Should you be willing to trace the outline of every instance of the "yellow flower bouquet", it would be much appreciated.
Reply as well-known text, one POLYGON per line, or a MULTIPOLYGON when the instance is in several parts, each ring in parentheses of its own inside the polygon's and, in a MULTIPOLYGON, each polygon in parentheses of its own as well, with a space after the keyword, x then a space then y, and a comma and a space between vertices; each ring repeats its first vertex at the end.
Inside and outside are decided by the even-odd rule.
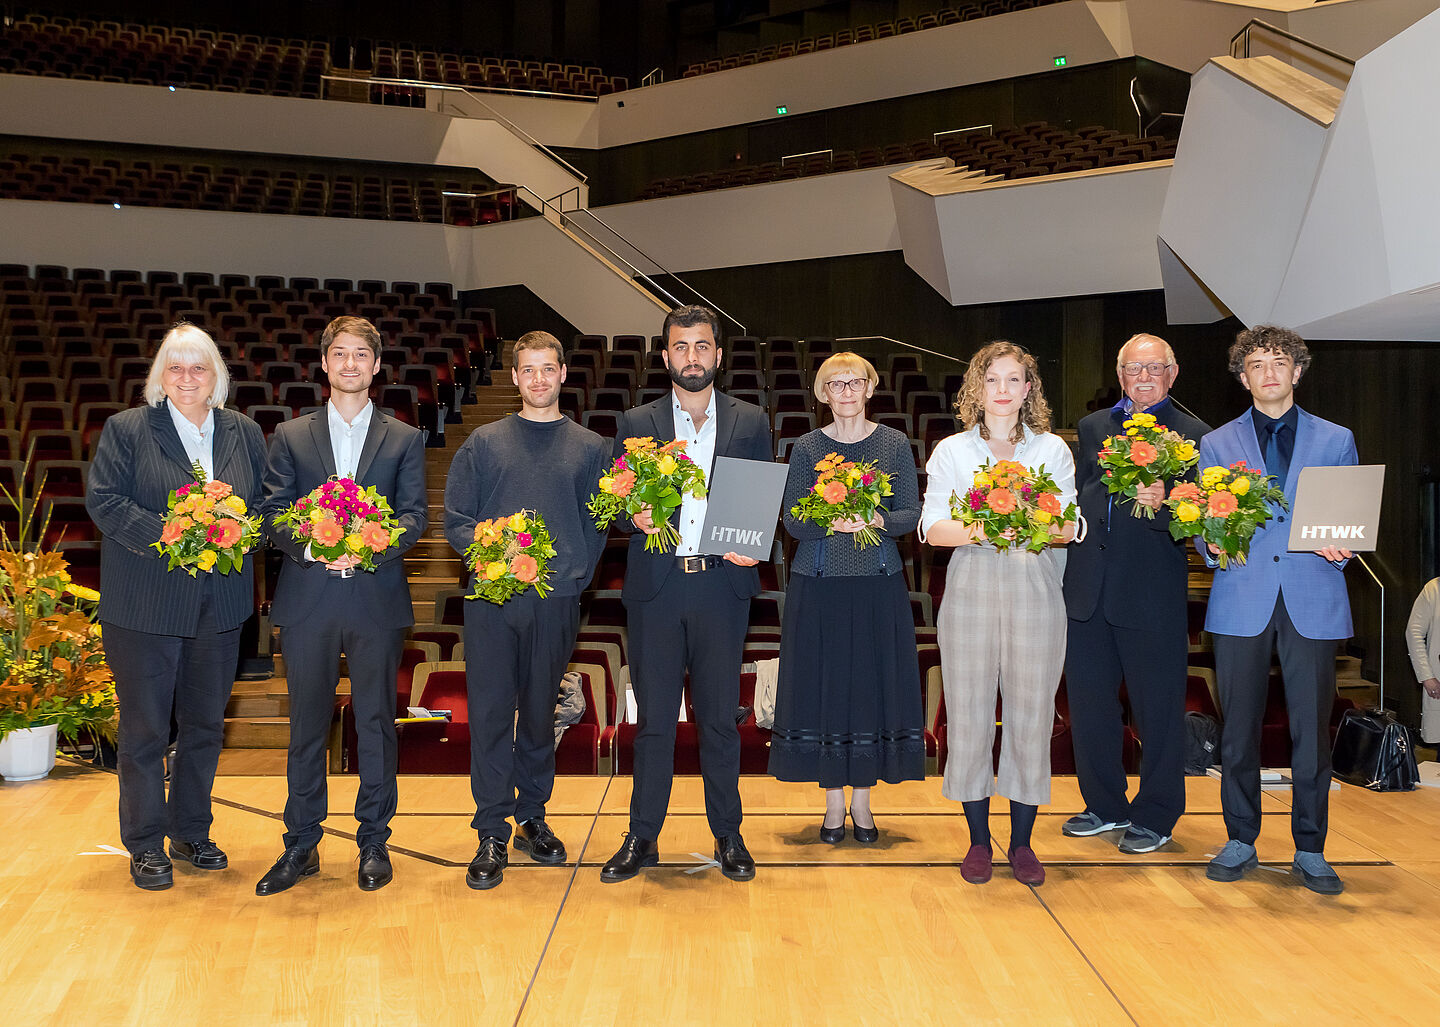
POLYGON ((332 477, 273 518, 274 525, 289 529, 294 542, 307 543, 318 561, 332 562, 345 555, 358 556, 360 569, 372 572, 376 569, 375 558, 398 542, 403 532, 386 497, 379 495, 373 486, 361 489, 353 479, 332 477))
POLYGON ((475 527, 473 543, 465 550, 465 563, 475 574, 474 589, 467 599, 482 599, 500 605, 529 588, 533 588, 542 599, 550 593, 548 561, 557 554, 552 539, 541 517, 533 511, 523 510, 510 516, 479 522, 475 527))
POLYGON ((234 494, 231 486, 221 481, 207 481, 204 471, 197 461, 193 466, 196 481, 176 489, 169 497, 160 538, 152 547, 169 560, 168 570, 182 569, 193 577, 200 571, 226 574, 243 569, 243 556, 258 543, 260 531, 259 518, 250 516, 242 498, 234 494))
POLYGON ((652 437, 625 439, 626 454, 617 459, 599 480, 597 493, 592 495, 588 507, 598 529, 605 530, 621 513, 632 517, 645 508, 651 509, 654 523, 660 530, 646 538, 645 549, 652 552, 669 552, 679 543, 680 535, 668 519, 681 505, 684 494, 700 499, 707 496, 705 474, 684 452, 686 444, 683 440, 674 440, 658 446, 652 437))
POLYGON ((879 544, 880 536, 869 524, 878 512, 884 510, 881 500, 892 495, 890 476, 878 470, 874 462, 845 461, 836 453, 831 452, 814 466, 818 476, 815 484, 791 509, 790 514, 801 522, 810 522, 826 527, 829 535, 834 535, 833 523, 837 520, 853 519, 866 522, 867 526, 854 534, 854 547, 861 548, 879 544))
POLYGON ((1155 512, 1148 507, 1134 502, 1138 489, 1168 479, 1173 480, 1198 463, 1198 447, 1194 442, 1158 423, 1154 414, 1136 413, 1123 422, 1124 434, 1106 438, 1098 455, 1099 462, 1104 471, 1104 482, 1110 494, 1128 497, 1131 501, 1133 516, 1153 519, 1155 512))

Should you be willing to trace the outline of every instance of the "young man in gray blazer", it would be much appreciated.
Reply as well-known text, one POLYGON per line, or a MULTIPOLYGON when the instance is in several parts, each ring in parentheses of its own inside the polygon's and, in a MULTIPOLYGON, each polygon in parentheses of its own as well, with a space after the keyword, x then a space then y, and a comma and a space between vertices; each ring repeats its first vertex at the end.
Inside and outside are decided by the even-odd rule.
POLYGON ((419 430, 379 411, 369 399, 369 388, 380 367, 380 335, 368 320, 348 316, 334 319, 322 333, 322 364, 331 385, 331 398, 320 411, 280 424, 272 438, 265 481, 264 522, 272 540, 288 557, 280 575, 271 615, 280 628, 290 703, 290 737, 287 763, 288 797, 285 809, 285 852, 255 887, 258 895, 278 894, 319 870, 318 846, 327 809, 326 748, 342 651, 347 656, 357 733, 360 786, 356 798, 360 860, 357 883, 362 890, 380 889, 394 876, 386 845, 396 804, 397 743, 394 722, 397 671, 406 629, 414 623, 402 556, 423 534, 428 524, 423 438, 419 430), (371 486, 388 499, 404 532, 396 544, 377 556, 373 573, 354 569, 359 559, 348 555, 326 564, 274 523, 274 517, 332 477, 352 477, 362 488, 371 486))

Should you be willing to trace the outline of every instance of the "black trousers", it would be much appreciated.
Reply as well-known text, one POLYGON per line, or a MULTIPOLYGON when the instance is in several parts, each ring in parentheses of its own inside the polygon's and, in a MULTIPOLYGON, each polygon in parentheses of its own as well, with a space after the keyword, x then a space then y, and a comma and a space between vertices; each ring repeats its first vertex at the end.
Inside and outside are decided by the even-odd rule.
POLYGON ((347 581, 337 578, 328 583, 328 593, 304 624, 280 628, 290 704, 290 736, 287 763, 288 796, 284 814, 284 845, 314 847, 324 834, 321 826, 327 814, 327 745, 338 683, 340 654, 345 653, 350 674, 351 704, 357 731, 359 784, 355 805, 358 846, 386 842, 391 834, 389 825, 397 807, 396 681, 405 628, 379 628, 354 614, 343 602, 347 581))
POLYGON ((165 837, 191 842, 207 839, 212 821, 211 792, 223 740, 225 709, 233 686, 241 629, 216 631, 208 591, 202 603, 195 637, 160 635, 104 624, 102 628, 107 659, 114 675, 119 708, 117 763, 119 775, 119 816, 122 845, 133 854, 162 847, 165 837), (164 779, 164 759, 170 740, 172 709, 178 728, 168 799, 164 779))
POLYGON ((1222 805, 1229 837, 1253 845, 1261 829, 1260 742, 1262 721, 1266 704, 1272 650, 1278 650, 1291 735, 1293 792, 1292 831, 1297 850, 1323 852, 1328 826, 1328 805, 1331 776, 1329 725, 1335 697, 1335 656, 1337 639, 1308 639, 1297 632, 1280 596, 1267 626, 1255 637, 1214 634, 1217 682, 1224 721, 1221 735, 1222 805))
POLYGON ((510 817, 518 823, 543 816, 553 790, 555 771, 554 724, 559 685, 574 647, 580 616, 578 597, 553 594, 543 599, 530 590, 498 606, 482 599, 465 602, 464 636, 471 745, 471 785, 477 810, 471 824, 480 837, 510 838, 510 817))
POLYGON ((1066 683, 1078 780, 1087 809, 1108 821, 1128 821, 1169 836, 1185 808, 1184 762, 1186 741, 1184 714, 1188 641, 1183 629, 1172 638, 1152 631, 1110 625, 1099 608, 1089 620, 1068 620, 1066 683), (1122 761, 1123 713, 1118 694, 1124 680, 1136 730, 1142 744, 1139 790, 1133 800, 1127 800, 1127 781, 1122 761))
POLYGON ((702 573, 686 574, 673 570, 653 600, 626 602, 634 690, 638 708, 630 821, 630 832, 645 839, 657 839, 664 824, 673 780, 676 730, 687 668, 689 673, 691 703, 698 730, 707 819, 715 837, 737 834, 743 817, 739 792, 740 737, 734 716, 739 703, 739 675, 750 602, 736 597, 722 568, 713 568, 702 573))

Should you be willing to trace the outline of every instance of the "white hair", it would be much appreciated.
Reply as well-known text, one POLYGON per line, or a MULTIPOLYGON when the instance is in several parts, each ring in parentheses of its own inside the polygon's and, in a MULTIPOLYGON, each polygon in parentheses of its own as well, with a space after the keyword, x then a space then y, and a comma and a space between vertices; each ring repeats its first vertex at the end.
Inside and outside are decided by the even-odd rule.
POLYGON ((215 383, 211 394, 207 399, 207 407, 222 408, 230 390, 230 378, 229 371, 212 337, 205 331, 191 324, 179 323, 165 335, 148 372, 144 393, 145 400, 151 407, 158 406, 165 398, 163 379, 164 369, 173 362, 205 363, 215 373, 215 383))
POLYGON ((1170 344, 1163 339, 1150 333, 1139 333, 1134 335, 1123 344, 1117 354, 1116 365, 1117 376, 1123 374, 1123 366, 1125 362, 1125 352, 1132 343, 1138 343, 1148 341, 1158 342, 1164 347, 1166 364, 1173 365, 1177 363, 1174 352, 1170 344))

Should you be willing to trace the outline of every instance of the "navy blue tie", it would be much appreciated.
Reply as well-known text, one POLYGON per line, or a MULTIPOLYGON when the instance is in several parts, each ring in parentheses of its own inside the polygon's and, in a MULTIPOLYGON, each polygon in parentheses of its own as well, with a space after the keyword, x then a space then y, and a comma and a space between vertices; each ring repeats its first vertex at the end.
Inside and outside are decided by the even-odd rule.
POLYGON ((1274 477, 1278 488, 1284 489, 1288 472, 1289 456, 1284 450, 1281 444, 1281 432, 1287 427, 1282 421, 1274 420, 1266 426, 1268 433, 1264 453, 1266 473, 1274 477))

